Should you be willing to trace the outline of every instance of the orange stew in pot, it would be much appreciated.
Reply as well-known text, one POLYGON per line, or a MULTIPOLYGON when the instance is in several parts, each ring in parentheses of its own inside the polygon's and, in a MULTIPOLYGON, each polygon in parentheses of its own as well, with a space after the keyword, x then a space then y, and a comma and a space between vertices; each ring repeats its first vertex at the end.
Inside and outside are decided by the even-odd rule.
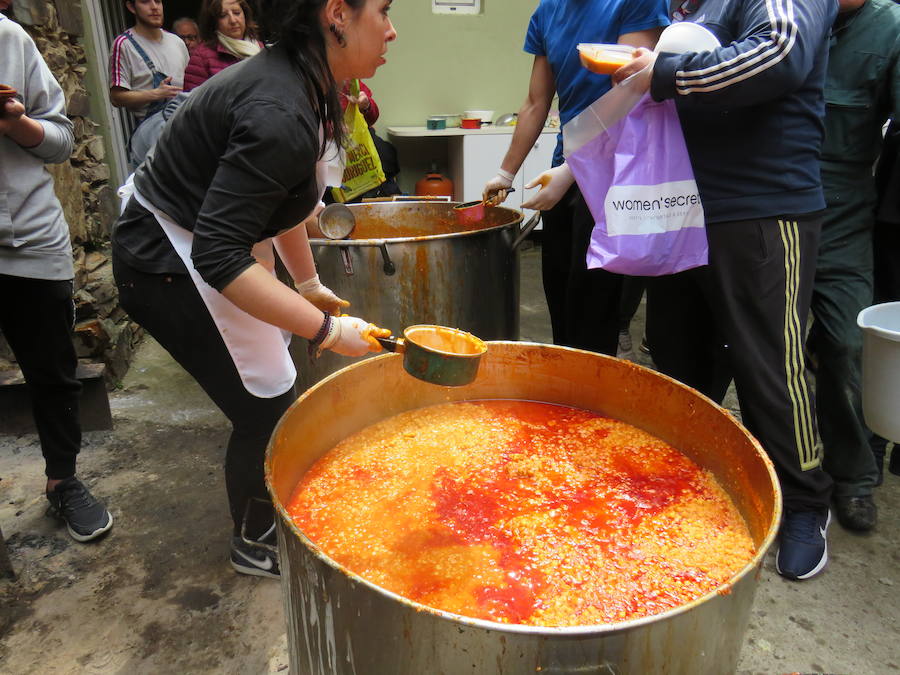
POLYGON ((449 403, 406 412, 371 426, 345 439, 310 468, 294 491, 288 509, 296 525, 330 558, 376 585, 433 608, 496 622, 549 626, 588 625, 619 622, 664 612, 719 589, 754 556, 754 546, 742 516, 713 476, 663 441, 630 425, 580 409, 526 401, 492 400, 449 403))

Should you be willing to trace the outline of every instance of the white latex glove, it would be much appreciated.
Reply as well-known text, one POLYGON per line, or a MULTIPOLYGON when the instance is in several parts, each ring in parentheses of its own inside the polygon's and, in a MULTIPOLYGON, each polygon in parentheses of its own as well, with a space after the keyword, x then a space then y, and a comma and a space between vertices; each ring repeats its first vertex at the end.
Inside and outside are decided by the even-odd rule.
POLYGON ((321 344, 322 349, 329 349, 339 354, 356 357, 381 350, 381 346, 372 336, 386 337, 391 334, 389 330, 379 328, 359 318, 346 316, 332 317, 330 331, 321 344))
POLYGON ((483 198, 484 203, 494 206, 501 204, 506 199, 507 193, 507 189, 511 187, 514 175, 507 172, 501 168, 496 176, 488 181, 483 189, 483 198))
POLYGON ((528 188, 533 188, 541 184, 541 189, 527 201, 520 204, 524 208, 545 211, 554 207, 565 194, 575 180, 567 164, 563 164, 544 172, 523 187, 528 188))
POLYGON ((340 314, 342 309, 349 306, 350 302, 340 298, 320 282, 319 275, 315 276, 297 285, 298 292, 308 301, 320 310, 336 316, 340 314))

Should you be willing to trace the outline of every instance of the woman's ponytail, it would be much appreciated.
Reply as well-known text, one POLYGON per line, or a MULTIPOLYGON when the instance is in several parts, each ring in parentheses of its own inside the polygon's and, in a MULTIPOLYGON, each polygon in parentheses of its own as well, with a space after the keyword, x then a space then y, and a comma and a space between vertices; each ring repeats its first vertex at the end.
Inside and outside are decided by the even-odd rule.
MULTIPOLYGON (((332 139, 340 145, 343 134, 342 120, 343 116, 338 94, 339 88, 333 77, 327 59, 326 38, 319 16, 327 0, 260 0, 261 22, 266 44, 276 44, 286 52, 305 85, 316 116, 324 128, 324 139, 332 139)), ((366 0, 344 0, 350 7, 359 8, 366 0)), ((323 139, 320 156, 324 155, 326 145, 323 139)))

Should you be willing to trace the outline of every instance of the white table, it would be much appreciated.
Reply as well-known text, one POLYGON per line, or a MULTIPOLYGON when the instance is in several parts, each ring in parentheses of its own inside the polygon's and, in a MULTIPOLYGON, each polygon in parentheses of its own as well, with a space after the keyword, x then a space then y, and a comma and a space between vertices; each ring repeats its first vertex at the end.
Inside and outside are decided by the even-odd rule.
MULTIPOLYGON (((496 127, 489 125, 480 129, 451 128, 440 130, 430 130, 424 127, 387 127, 388 135, 398 138, 446 138, 448 145, 449 173, 454 185, 454 200, 463 202, 481 199, 484 184, 495 175, 509 146, 514 127, 496 127)), ((525 191, 524 184, 550 167, 559 129, 549 127, 544 129, 523 163, 513 182, 516 192, 510 194, 503 205, 510 208, 519 209, 523 201, 533 194, 533 190, 525 191)), ((525 214, 526 220, 532 212, 526 209, 525 214)))

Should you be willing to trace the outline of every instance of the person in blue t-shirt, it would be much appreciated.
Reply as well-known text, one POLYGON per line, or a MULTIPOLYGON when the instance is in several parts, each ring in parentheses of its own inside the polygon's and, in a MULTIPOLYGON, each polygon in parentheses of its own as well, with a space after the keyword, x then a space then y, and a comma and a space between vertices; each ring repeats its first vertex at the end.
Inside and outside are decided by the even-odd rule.
MULTIPOLYGON (((580 43, 616 43, 652 49, 662 30, 669 22, 666 3, 662 0, 601 0, 593 2, 577 2, 570 0, 542 0, 530 20, 524 47, 534 58, 528 93, 520 110, 510 146, 495 177, 484 186, 484 198, 500 203, 544 126, 554 95, 558 95, 559 119, 563 125, 608 91, 612 84, 609 76, 593 74, 582 67, 576 46, 580 43)), ((550 313, 554 343, 616 355, 619 325, 618 311, 622 277, 599 269, 587 270, 585 258, 594 221, 580 192, 563 160, 561 133, 551 168, 525 187, 542 184, 541 190, 521 206, 542 211, 544 237, 542 249, 543 283, 550 313)))

